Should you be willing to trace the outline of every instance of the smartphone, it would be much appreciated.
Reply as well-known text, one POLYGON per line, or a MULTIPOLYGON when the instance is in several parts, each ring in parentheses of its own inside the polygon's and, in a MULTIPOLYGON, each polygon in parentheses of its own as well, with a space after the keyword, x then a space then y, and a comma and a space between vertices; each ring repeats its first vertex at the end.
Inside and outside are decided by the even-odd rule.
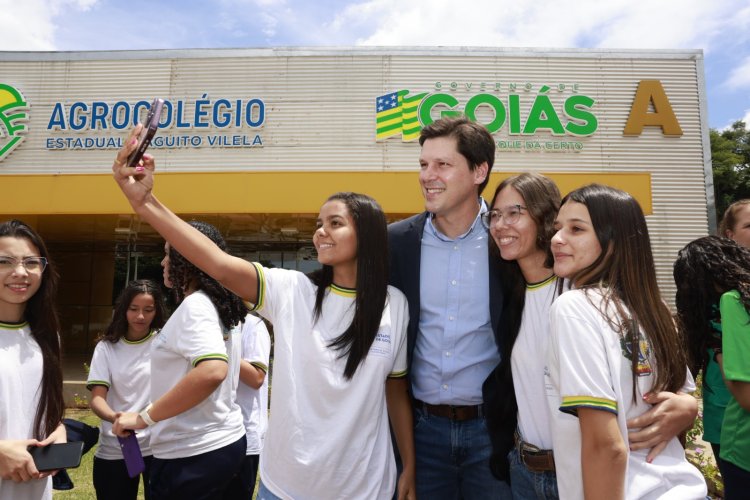
POLYGON ((133 167, 137 166, 143 155, 149 146, 157 130, 159 123, 164 103, 164 99, 155 98, 152 103, 138 140, 138 145, 128 159, 127 167, 133 167))
POLYGON ((69 468, 77 468, 80 464, 84 442, 80 441, 75 442, 61 443, 55 443, 42 447, 32 446, 27 449, 33 458, 36 467, 38 471, 45 471, 69 468))
POLYGON ((127 437, 123 438, 118 436, 118 439, 128 473, 129 477, 133 478, 142 473, 145 469, 145 463, 141 453, 140 447, 135 433, 131 431, 131 432, 127 437))

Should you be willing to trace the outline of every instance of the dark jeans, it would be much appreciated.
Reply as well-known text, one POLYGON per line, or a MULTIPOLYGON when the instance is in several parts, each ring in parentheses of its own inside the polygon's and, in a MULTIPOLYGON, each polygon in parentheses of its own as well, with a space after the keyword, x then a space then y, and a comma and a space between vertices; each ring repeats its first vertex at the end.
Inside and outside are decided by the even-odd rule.
POLYGON ((151 500, 149 480, 153 457, 147 455, 144 459, 146 468, 142 474, 133 478, 129 477, 124 460, 108 460, 94 457, 93 470, 93 482, 98 500, 135 500, 138 494, 139 482, 141 476, 143 477, 144 487, 144 492, 146 500, 151 500))
POLYGON ((491 474, 489 463, 491 444, 484 417, 463 421, 453 421, 447 418, 432 415, 419 408, 414 409, 415 424, 414 433, 416 456, 416 485, 418 497, 433 500, 454 500, 460 498, 467 500, 487 499, 500 500, 511 500, 511 492, 508 482, 499 481, 491 474))
POLYGON ((252 500, 252 496, 255 486, 259 463, 259 455, 246 455, 243 460, 238 476, 238 480, 232 481, 227 489, 225 496, 227 498, 244 498, 248 500, 252 500))
POLYGON ((246 455, 246 437, 244 436, 235 442, 221 448, 195 456, 172 459, 164 459, 154 458, 151 470, 151 491, 153 500, 213 500, 218 499, 245 500, 249 497, 241 495, 242 488, 235 486, 234 482, 241 482, 240 470, 246 455))
POLYGON ((745 470, 725 460, 722 460, 721 471, 724 483, 724 496, 725 500, 734 500, 747 499, 750 493, 750 471, 745 470))

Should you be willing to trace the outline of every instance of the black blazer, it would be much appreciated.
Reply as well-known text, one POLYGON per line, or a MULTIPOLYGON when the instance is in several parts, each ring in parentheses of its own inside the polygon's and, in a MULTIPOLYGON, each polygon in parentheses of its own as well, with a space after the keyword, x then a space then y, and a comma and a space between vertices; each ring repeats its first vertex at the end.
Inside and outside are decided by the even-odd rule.
MULTIPOLYGON (((404 220, 388 225, 389 260, 390 259, 389 283, 403 292, 408 300, 409 318, 407 334, 407 361, 410 368, 418 330, 420 310, 420 285, 421 241, 428 212, 424 212, 404 220)), ((489 465, 494 475, 501 480, 509 481, 509 467, 507 455, 513 445, 513 432, 516 426, 517 408, 512 382, 509 378, 509 360, 492 370, 483 385, 483 398, 488 430, 493 446, 493 451, 489 465)), ((504 346, 509 347, 512 343, 512 339, 506 338, 508 312, 502 312, 510 306, 508 298, 511 294, 500 258, 491 254, 488 244, 490 314, 492 327, 498 351, 502 359, 504 346)))

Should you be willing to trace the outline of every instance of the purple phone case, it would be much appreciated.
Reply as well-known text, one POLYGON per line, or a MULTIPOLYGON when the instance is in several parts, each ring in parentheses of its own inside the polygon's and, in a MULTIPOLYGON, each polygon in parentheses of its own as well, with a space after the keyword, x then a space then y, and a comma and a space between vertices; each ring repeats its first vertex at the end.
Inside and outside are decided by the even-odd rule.
POLYGON ((130 435, 124 438, 118 436, 118 439, 128 473, 131 478, 135 477, 142 473, 145 469, 145 463, 143 459, 138 441, 135 433, 131 431, 130 435))

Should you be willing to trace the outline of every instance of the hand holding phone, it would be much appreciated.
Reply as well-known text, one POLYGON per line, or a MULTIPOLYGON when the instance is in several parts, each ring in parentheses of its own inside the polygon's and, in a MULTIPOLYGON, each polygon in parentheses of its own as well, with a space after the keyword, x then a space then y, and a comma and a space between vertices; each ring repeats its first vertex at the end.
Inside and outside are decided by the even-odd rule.
POLYGON ((137 166, 143 155, 149 146, 157 130, 164 103, 163 99, 155 98, 152 103, 146 120, 141 131, 136 149, 131 154, 128 159, 127 166, 132 167, 137 166))
POLYGON ((122 452, 129 477, 133 478, 142 473, 145 469, 145 464, 135 432, 131 432, 127 437, 117 437, 122 452))
POLYGON ((74 442, 62 443, 54 443, 43 447, 37 446, 30 446, 28 450, 32 457, 37 470, 41 472, 67 468, 77 468, 80 464, 84 442, 79 441, 74 442))

